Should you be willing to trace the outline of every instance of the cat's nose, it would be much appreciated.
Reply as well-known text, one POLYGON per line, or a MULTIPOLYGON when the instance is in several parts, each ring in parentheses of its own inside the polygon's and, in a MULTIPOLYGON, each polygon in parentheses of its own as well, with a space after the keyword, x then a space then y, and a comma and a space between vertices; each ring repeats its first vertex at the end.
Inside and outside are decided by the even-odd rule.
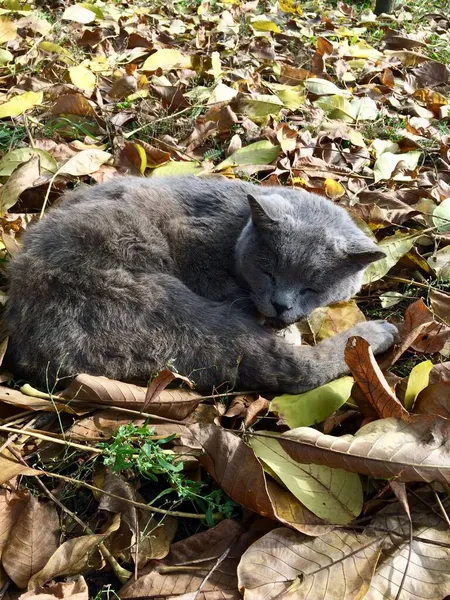
POLYGON ((291 309, 292 307, 290 306, 274 302, 272 302, 272 304, 278 316, 285 312, 291 309))

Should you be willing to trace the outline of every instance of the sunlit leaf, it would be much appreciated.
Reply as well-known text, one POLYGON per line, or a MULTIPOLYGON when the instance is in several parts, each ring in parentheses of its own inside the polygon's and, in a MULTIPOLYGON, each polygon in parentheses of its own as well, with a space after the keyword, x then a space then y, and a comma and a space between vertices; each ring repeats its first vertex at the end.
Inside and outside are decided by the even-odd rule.
POLYGON ((281 446, 278 440, 269 436, 267 437, 252 437, 250 441, 251 446, 256 455, 268 469, 270 474, 274 474, 298 500, 319 517, 333 524, 344 524, 348 523, 361 513, 363 502, 363 493, 360 478, 356 473, 351 474, 341 469, 332 469, 324 465, 315 465, 297 462, 292 459, 281 446))
POLYGON ((446 198, 434 209, 433 214, 433 222, 435 226, 440 231, 446 231, 450 230, 450 198, 446 198))
POLYGON ((6 102, 0 105, 0 118, 13 117, 17 117, 35 106, 40 105, 43 101, 43 92, 38 92, 29 91, 19 95, 15 96, 6 102))
POLYGON ((142 67, 142 71, 155 71, 159 69, 166 71, 176 68, 187 68, 191 66, 191 58, 187 55, 176 49, 161 49, 158 50, 146 59, 142 67))
POLYGON ((69 69, 69 75, 72 82, 75 86, 83 90, 87 90, 89 91, 94 89, 96 84, 96 77, 89 69, 85 67, 80 65, 69 69))
POLYGON ((88 175, 98 170, 100 166, 107 162, 111 157, 110 153, 95 149, 91 149, 89 150, 84 150, 75 155, 62 165, 58 171, 59 174, 68 174, 74 176, 88 175))
POLYGON ((165 164, 161 166, 155 168, 148 174, 152 177, 181 176, 182 175, 198 175, 202 170, 200 163, 194 161, 190 162, 173 161, 165 164))
POLYGON ((295 395, 285 394, 274 398, 271 405, 271 410, 279 415, 288 426, 292 429, 298 427, 314 425, 323 421, 341 407, 350 397, 351 391, 354 381, 352 377, 343 377, 324 385, 304 393, 295 395))
POLYGON ((78 23, 85 24, 91 23, 97 18, 95 12, 86 8, 80 4, 75 4, 70 6, 65 9, 63 14, 61 18, 64 20, 74 21, 78 23))
POLYGON ((349 97, 352 95, 347 90, 338 88, 334 83, 328 80, 316 78, 310 78, 305 80, 305 86, 308 91, 314 94, 319 96, 326 95, 337 95, 349 97))
POLYGON ((383 240, 378 244, 380 249, 386 253, 386 257, 375 262, 368 266, 364 273, 363 280, 363 285, 379 280, 387 274, 392 267, 396 265, 399 260, 412 248, 419 235, 411 234, 396 234, 396 235, 388 237, 383 240))
POLYGON ((0 17, 0 44, 3 44, 7 42, 15 39, 17 35, 17 28, 16 24, 7 17, 0 17))
POLYGON ((428 386, 430 372, 433 367, 433 364, 429 359, 414 366, 410 373, 405 394, 404 402, 406 410, 411 410, 413 407, 416 399, 420 392, 428 386))
POLYGON ((256 20, 251 22, 251 26, 257 31, 266 31, 276 33, 280 33, 281 31, 279 27, 274 22, 267 20, 256 20))
POLYGON ((247 165, 263 165, 270 164, 278 155, 281 148, 277 145, 273 145, 267 140, 261 140, 263 141, 256 142, 238 150, 218 165, 217 165, 216 170, 222 170, 228 167, 247 165))
MULTIPOLYGON (((395 154, 386 151, 382 153, 376 161, 374 167, 374 176, 375 182, 382 180, 389 180, 400 162, 403 162, 409 170, 414 170, 417 166, 422 153, 421 151, 413 151, 402 154, 395 154)), ((394 180, 409 180, 410 177, 399 174, 394 176, 394 180)))

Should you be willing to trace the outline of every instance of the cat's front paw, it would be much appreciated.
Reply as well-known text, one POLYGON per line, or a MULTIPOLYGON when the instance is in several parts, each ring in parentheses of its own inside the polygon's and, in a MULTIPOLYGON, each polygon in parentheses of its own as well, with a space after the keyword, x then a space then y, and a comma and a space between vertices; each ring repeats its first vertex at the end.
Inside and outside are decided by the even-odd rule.
POLYGON ((386 321, 380 320, 374 321, 362 322, 352 328, 347 332, 349 336, 359 336, 365 339, 370 345, 374 353, 377 354, 384 352, 395 343, 399 342, 399 333, 396 326, 386 321))

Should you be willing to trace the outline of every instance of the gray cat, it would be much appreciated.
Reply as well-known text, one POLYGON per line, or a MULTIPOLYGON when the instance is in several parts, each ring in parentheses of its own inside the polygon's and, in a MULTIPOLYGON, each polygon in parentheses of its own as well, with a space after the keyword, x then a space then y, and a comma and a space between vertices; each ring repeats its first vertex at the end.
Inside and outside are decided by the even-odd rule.
POLYGON ((307 316, 314 308, 350 298, 360 289, 364 267, 385 255, 355 225, 345 211, 328 200, 303 191, 277 187, 262 187, 226 179, 186 177, 161 179, 124 177, 93 187, 81 187, 67 194, 62 204, 26 233, 23 251, 11 262, 9 298, 5 317, 10 334, 9 352, 15 364, 15 373, 43 387, 52 387, 56 378, 86 373, 124 380, 147 380, 160 368, 171 363, 177 371, 192 378, 203 393, 222 386, 296 393, 321 385, 349 371, 344 362, 345 342, 351 334, 366 337, 375 353, 384 351, 393 343, 398 330, 384 321, 366 322, 315 346, 292 347, 269 327, 282 328, 307 316), (267 320, 263 327, 259 314, 267 320))

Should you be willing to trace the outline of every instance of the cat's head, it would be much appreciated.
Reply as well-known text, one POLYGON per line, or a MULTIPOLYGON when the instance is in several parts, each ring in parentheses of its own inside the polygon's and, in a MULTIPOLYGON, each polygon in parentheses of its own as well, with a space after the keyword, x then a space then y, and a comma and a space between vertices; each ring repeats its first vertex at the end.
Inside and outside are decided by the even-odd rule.
POLYGON ((359 291, 364 270, 371 263, 386 255, 356 226, 344 209, 317 195, 301 192, 284 195, 275 191, 248 196, 251 216, 237 243, 236 250, 236 266, 238 275, 244 279, 251 291, 251 297, 258 310, 276 326, 282 327, 306 317, 317 307, 330 305, 350 298, 359 291))

